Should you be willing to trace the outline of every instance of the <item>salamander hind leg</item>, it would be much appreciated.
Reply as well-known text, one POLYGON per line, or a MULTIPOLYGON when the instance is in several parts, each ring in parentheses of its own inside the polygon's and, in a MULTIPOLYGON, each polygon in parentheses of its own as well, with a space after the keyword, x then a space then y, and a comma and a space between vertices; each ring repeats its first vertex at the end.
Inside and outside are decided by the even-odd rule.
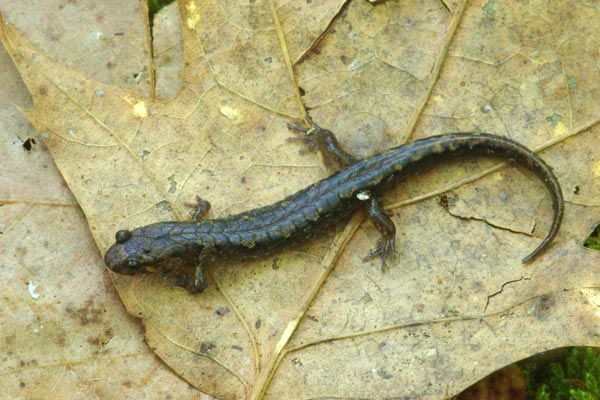
POLYGON ((358 194, 369 201, 368 216, 370 220, 381 235, 375 247, 367 255, 363 260, 368 260, 376 257, 380 257, 383 270, 387 269, 386 261, 387 257, 396 257, 395 247, 396 227, 391 219, 382 208, 377 198, 371 195, 367 190, 358 194))
POLYGON ((332 171, 337 171, 355 163, 357 160, 350 154, 343 150, 334 134, 330 131, 322 128, 318 125, 307 115, 306 120, 312 126, 308 128, 292 124, 288 124, 289 128, 306 133, 302 136, 290 137, 287 141, 298 141, 302 142, 306 145, 301 149, 301 153, 320 151, 327 167, 332 171))

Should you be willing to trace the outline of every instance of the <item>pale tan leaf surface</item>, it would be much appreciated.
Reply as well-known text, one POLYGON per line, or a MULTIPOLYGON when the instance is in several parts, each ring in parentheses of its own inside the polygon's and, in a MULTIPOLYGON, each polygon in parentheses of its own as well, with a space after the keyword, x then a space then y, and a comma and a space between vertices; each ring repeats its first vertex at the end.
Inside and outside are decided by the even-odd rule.
POLYGON ((31 98, 8 54, 0 46, 0 183, 0 291, 2 298, 0 309, 0 388, 1 397, 9 399, 42 398, 139 398, 145 391, 148 398, 163 398, 169 395, 180 398, 194 395, 196 391, 183 381, 174 378, 172 372, 146 346, 138 321, 127 315, 109 278, 98 250, 89 232, 85 218, 55 166, 49 153, 17 107, 31 107, 31 98), (27 138, 33 138, 37 141, 28 152, 22 145, 27 138))
POLYGON ((146 28, 142 11, 144 2, 125 2, 118 0, 108 0, 97 2, 66 2, 58 0, 41 1, 31 0, 1 0, 0 5, 6 18, 26 33, 30 42, 36 46, 42 46, 54 60, 69 67, 74 68, 100 81, 135 90, 145 94, 150 93, 148 66, 149 62, 146 39, 146 28), (77 49, 72 48, 73 43, 79 44, 77 49))
POLYGON ((154 65, 156 73, 156 99, 165 101, 174 98, 181 88, 183 67, 181 35, 181 18, 176 3, 172 3, 156 14, 154 18, 153 35, 153 45, 154 65))
POLYGON ((416 138, 454 131, 485 131, 506 136, 539 150, 560 179, 567 203, 563 225, 553 245, 531 265, 520 262, 546 234, 551 214, 548 196, 532 174, 513 167, 497 168, 497 160, 467 159, 435 162, 409 175, 383 198, 395 214, 399 256, 384 273, 376 262, 361 261, 379 236, 358 214, 348 225, 324 230, 319 239, 272 256, 245 262, 221 262, 211 268, 209 289, 197 297, 170 286, 159 276, 129 277, 111 275, 128 312, 144 321, 147 343, 179 376, 207 393, 226 398, 402 397, 435 398, 455 394, 494 370, 542 350, 564 345, 596 345, 599 331, 596 271, 600 256, 580 246, 598 220, 599 161, 598 114, 599 73, 595 67, 600 13, 579 3, 491 2, 385 2, 375 5, 359 0, 329 8, 257 2, 238 7, 235 2, 180 2, 184 66, 181 90, 169 102, 158 102, 142 94, 103 84, 50 59, 6 27, 4 41, 34 99, 34 108, 26 114, 42 135, 62 174, 83 209, 97 245, 105 251, 118 229, 135 227, 160 220, 188 218, 189 210, 183 205, 199 194, 213 203, 212 216, 227 215, 275 201, 326 175, 317 157, 298 155, 298 147, 286 142, 286 124, 303 115, 300 93, 316 121, 338 133, 341 143, 361 157, 416 138), (491 169, 478 181, 471 178, 491 169))

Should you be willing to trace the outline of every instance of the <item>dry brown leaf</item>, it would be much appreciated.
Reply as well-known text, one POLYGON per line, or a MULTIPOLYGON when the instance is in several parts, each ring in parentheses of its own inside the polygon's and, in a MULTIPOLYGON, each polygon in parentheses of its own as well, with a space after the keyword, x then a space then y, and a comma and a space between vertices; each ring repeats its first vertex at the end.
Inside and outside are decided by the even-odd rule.
POLYGON ((0 387, 1 397, 9 399, 39 398, 137 398, 146 390, 156 398, 171 396, 181 398, 193 396, 197 391, 181 380, 173 379, 174 373, 147 348, 138 320, 127 315, 110 280, 97 247, 92 239, 84 216, 55 166, 50 155, 33 129, 16 107, 31 107, 30 96, 6 51, 0 46, 0 288, 3 300, 0 306, 1 336, 0 387), (31 147, 27 151, 23 144, 29 140, 31 147))
POLYGON ((495 372, 491 375, 478 382, 459 395, 455 400, 526 400, 527 388, 526 380, 522 371, 516 364, 512 364, 495 372))
POLYGON ((358 0, 326 9, 306 3, 299 8, 258 1, 238 8, 235 4, 180 2, 184 65, 182 88, 170 102, 159 102, 138 93, 100 83, 51 60, 4 25, 3 40, 33 97, 34 109, 25 113, 44 139, 61 172, 84 211, 96 242, 103 251, 111 244, 115 231, 167 219, 185 219, 189 212, 184 205, 199 194, 213 203, 213 216, 226 215, 273 202, 326 175, 317 157, 299 156, 297 147, 286 142, 286 123, 303 116, 300 88, 316 122, 337 132, 344 146, 362 156, 420 137, 445 132, 479 130, 504 135, 539 150, 558 175, 567 201, 563 226, 553 245, 535 262, 525 266, 519 262, 545 235, 551 215, 548 198, 538 182, 514 168, 503 168, 469 184, 471 177, 496 165, 490 160, 459 160, 428 166, 386 195, 398 227, 398 258, 384 274, 376 263, 361 260, 377 239, 376 231, 358 215, 347 226, 325 232, 318 240, 255 261, 218 263, 211 270, 211 287, 198 297, 168 285, 158 276, 112 277, 128 312, 143 319, 148 344, 174 371, 200 390, 224 398, 404 397, 435 398, 455 394, 492 371, 541 350, 566 345, 595 345, 598 337, 598 254, 580 246, 598 219, 599 151, 596 53, 600 15, 581 3, 487 2, 383 2, 377 5, 358 0), (434 195, 450 189, 448 212, 434 195))

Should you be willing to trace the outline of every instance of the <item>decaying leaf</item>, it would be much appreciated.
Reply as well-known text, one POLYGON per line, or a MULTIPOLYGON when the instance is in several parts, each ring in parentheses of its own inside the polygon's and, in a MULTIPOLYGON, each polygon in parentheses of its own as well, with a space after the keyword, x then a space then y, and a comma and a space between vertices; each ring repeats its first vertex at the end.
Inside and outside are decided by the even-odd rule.
MULTIPOLYGON (((90 234, 85 217, 55 166, 47 149, 18 109, 32 107, 30 96, 5 48, 0 46, 0 289, 2 296, 0 309, 1 331, 0 391, 3 398, 138 398, 144 390, 156 397, 190 398, 198 391, 173 374, 172 370, 158 359, 143 341, 143 330, 137 320, 126 313, 104 267, 99 251, 90 234)), ((19 1, 19 11, 25 5, 19 1)))
POLYGON ((544 238, 552 215, 544 187, 525 171, 482 158, 443 160, 414 170, 384 198, 397 226, 397 257, 384 273, 377 263, 362 259, 379 237, 358 213, 347 226, 328 227, 314 240, 256 260, 220 262, 210 268, 210 287, 200 295, 192 295, 155 275, 130 277, 111 275, 127 311, 143 321, 149 346, 175 372, 199 390, 222 398, 435 398, 455 394, 492 371, 539 351, 564 345, 595 345, 598 337, 598 255, 581 245, 600 217, 598 209, 600 148, 598 129, 600 79, 596 67, 599 13, 582 3, 490 2, 372 2, 361 0, 346 2, 251 2, 242 6, 236 3, 179 1, 183 60, 181 88, 173 99, 164 101, 102 83, 69 68, 34 48, 6 23, 1 25, 3 42, 32 95, 34 107, 24 113, 39 132, 85 215, 94 239, 103 252, 113 242, 115 231, 163 220, 181 220, 190 217, 185 204, 200 195, 212 203, 211 217, 224 216, 274 202, 327 175, 317 156, 298 154, 298 147, 287 142, 287 124, 302 119, 307 105, 314 120, 337 133, 344 146, 361 157, 422 137, 457 131, 484 131, 508 137, 540 151, 562 183, 566 204, 564 223, 552 246, 536 261, 525 266, 519 261, 544 238))

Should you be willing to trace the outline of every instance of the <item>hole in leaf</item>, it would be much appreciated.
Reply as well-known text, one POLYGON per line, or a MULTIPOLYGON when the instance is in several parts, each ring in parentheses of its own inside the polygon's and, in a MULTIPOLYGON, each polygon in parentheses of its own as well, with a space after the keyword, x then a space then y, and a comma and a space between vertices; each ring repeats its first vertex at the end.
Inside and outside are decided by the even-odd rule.
POLYGON ((592 232, 586 239, 584 243, 584 247, 588 248, 593 250, 600 251, 600 224, 598 224, 592 232))

